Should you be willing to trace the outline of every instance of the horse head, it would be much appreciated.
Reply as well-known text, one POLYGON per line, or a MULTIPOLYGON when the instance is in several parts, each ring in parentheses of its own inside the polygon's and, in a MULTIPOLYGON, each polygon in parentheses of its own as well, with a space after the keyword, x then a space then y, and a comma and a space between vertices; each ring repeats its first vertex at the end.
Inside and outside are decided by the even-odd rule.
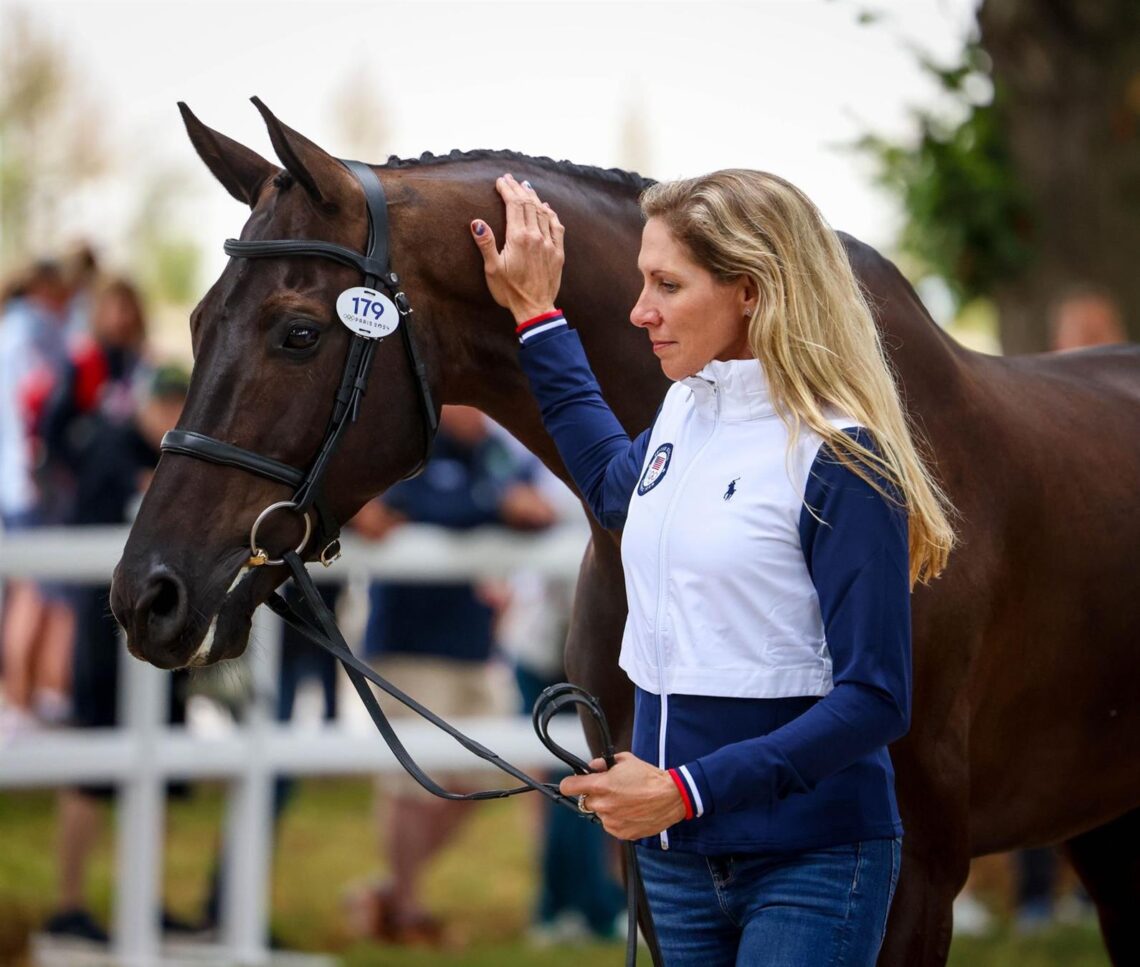
MULTIPOLYGON (((336 311, 338 294, 363 282, 359 269, 312 255, 232 259, 190 316, 194 364, 189 394, 178 428, 183 440, 206 439, 304 472, 313 466, 330 422, 353 336, 336 311)), ((251 527, 265 508, 292 497, 297 485, 223 461, 203 460, 175 447, 164 452, 113 577, 112 606, 133 655, 165 668, 211 663, 243 652, 253 611, 287 575, 283 567, 251 567, 251 527)), ((363 254, 369 243, 369 217, 362 183, 337 159, 282 123, 255 97, 282 168, 201 123, 184 104, 180 106, 190 139, 203 161, 229 193, 252 209, 240 241, 311 239, 363 254)), ((361 418, 350 420, 320 482, 321 510, 332 532, 367 500, 415 468, 425 456, 425 425, 435 417, 399 339, 390 337, 373 344, 368 393, 360 402, 361 418)), ((258 530, 257 541, 273 557, 294 546, 310 559, 322 550, 302 514, 286 512, 269 515, 258 530)), ((427 371, 434 369, 432 347, 426 346, 427 371)))

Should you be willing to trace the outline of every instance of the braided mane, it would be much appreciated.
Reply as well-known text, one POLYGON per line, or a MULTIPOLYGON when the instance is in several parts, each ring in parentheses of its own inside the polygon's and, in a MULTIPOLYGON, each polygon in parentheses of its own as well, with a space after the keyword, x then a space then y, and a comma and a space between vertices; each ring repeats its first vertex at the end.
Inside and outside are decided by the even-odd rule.
POLYGON ((632 189, 639 193, 656 182, 635 173, 616 168, 603 169, 599 167, 577 164, 566 160, 558 161, 544 156, 534 157, 513 151, 500 149, 478 149, 466 151, 455 149, 444 155, 437 155, 426 151, 417 158, 403 158, 393 155, 385 162, 377 166, 383 168, 401 168, 433 165, 461 161, 495 160, 502 161, 525 161, 553 171, 632 189))

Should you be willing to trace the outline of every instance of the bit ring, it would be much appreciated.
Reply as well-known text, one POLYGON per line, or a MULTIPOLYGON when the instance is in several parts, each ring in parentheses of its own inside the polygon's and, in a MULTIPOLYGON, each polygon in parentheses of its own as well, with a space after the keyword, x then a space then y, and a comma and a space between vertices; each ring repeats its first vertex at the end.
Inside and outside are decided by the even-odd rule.
MULTIPOLYGON (((250 532, 249 544, 251 556, 248 562, 249 566, 259 566, 264 565, 277 566, 285 563, 283 558, 269 559, 267 552, 258 545, 257 538, 258 529, 263 523, 274 511, 284 509, 298 510, 298 505, 292 501, 279 501, 268 506, 256 518, 250 532)), ((312 533, 312 522, 308 512, 304 510, 301 514, 304 524, 304 534, 294 553, 300 555, 308 543, 312 533)))
POLYGON ((594 810, 590 809, 586 804, 587 798, 587 794, 579 794, 577 802, 577 808, 580 813, 589 815, 594 813, 594 810))

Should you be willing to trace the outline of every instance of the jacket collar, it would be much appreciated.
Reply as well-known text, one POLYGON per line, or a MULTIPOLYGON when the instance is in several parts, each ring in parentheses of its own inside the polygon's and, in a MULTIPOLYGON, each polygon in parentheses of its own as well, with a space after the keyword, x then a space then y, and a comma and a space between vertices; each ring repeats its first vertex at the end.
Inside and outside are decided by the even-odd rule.
POLYGON ((754 359, 712 361, 696 374, 680 381, 691 390, 694 407, 699 415, 712 420, 719 414, 721 421, 740 422, 765 418, 776 415, 770 397, 768 383, 760 363, 754 359))

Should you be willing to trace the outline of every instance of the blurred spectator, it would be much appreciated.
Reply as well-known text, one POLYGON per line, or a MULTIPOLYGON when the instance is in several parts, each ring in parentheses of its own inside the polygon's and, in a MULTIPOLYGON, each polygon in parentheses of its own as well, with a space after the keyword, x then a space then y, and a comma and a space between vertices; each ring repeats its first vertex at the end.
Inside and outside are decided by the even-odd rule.
POLYGON ((43 443, 44 463, 57 479, 67 478, 60 486, 74 491, 79 460, 88 459, 90 437, 105 430, 107 425, 122 425, 131 419, 135 411, 134 379, 142 362, 146 335, 145 315, 139 294, 131 282, 117 277, 102 285, 89 309, 88 331, 75 337, 40 419, 39 434, 43 443))
POLYGON ((1091 288, 1080 288, 1074 290, 1057 302, 1051 314, 1050 338, 1050 349, 1057 351, 1070 350, 1092 346, 1127 342, 1127 333, 1117 303, 1105 292, 1091 288))
MULTIPOLYGON (((74 526, 121 524, 128 522, 137 499, 146 486, 159 455, 158 448, 162 434, 177 423, 189 384, 187 373, 174 366, 157 368, 137 391, 141 397, 137 413, 122 422, 94 414, 70 455, 76 475, 78 496, 70 523, 74 526)), ((107 943, 106 931, 93 920, 86 907, 84 893, 89 858, 103 827, 100 802, 114 797, 113 787, 80 787, 59 793, 58 859, 60 880, 57 911, 45 922, 44 931, 57 937, 107 943)), ((118 627, 110 612, 108 586, 76 587, 77 633, 74 652, 73 722, 77 727, 113 727, 118 722, 118 678, 121 646, 118 627)), ((186 672, 171 674, 170 720, 179 724, 185 720, 186 672)), ((164 925, 171 929, 186 928, 164 913, 164 925)))
POLYGON ((97 256, 92 246, 85 242, 79 242, 69 249, 62 259, 61 266, 65 280, 70 292, 67 327, 70 335, 81 335, 87 331, 90 317, 93 295, 99 283, 100 273, 97 256))
MULTIPOLYGON (((66 330, 70 291, 57 262, 40 261, 6 289, 7 297, 0 320, 0 518, 6 531, 13 532, 63 521, 67 503, 36 477, 43 453, 35 432, 51 392, 67 363, 66 330)), ((8 582, 0 641, 3 656, 4 706, 0 713, 0 739, 34 728, 38 719, 57 720, 66 714, 70 649, 74 619, 69 604, 57 586, 29 581, 8 582)))
MULTIPOLYGON (((602 828, 541 797, 532 798, 539 815, 540 841, 538 896, 528 936, 532 943, 542 946, 597 940, 612 940, 625 930, 626 893, 615 875, 618 855, 602 828)), ((498 628, 503 651, 513 660, 524 713, 529 715, 542 689, 565 680, 564 653, 573 597, 574 580, 546 578, 526 572, 511 578, 510 600, 498 628)), ((533 466, 534 482, 563 518, 582 520, 581 503, 568 487, 511 439, 507 441, 518 449, 519 459, 533 466)), ((556 784, 570 771, 556 770, 542 778, 556 784)))
MULTIPOLYGON (((428 584, 374 583, 363 649, 381 675, 447 719, 509 712, 517 702, 513 688, 495 679, 492 661, 494 610, 478 587, 468 583, 428 584)), ((485 416, 469 407, 445 406, 432 457, 421 476, 401 483, 363 509, 354 523, 363 535, 379 540, 405 520, 462 530, 495 523, 527 531, 549 526, 556 517, 548 501, 534 488, 502 442, 491 433, 485 416)), ((443 924, 425 910, 420 893, 421 877, 434 857, 447 845, 473 811, 473 804, 434 798, 405 775, 384 778, 377 788, 391 795, 385 835, 391 869, 391 881, 354 899, 354 929, 389 943, 437 945, 445 941, 443 924)), ((438 778, 447 788, 460 793, 503 782, 504 774, 484 769, 438 778)), ((394 718, 413 714, 381 695, 385 711, 394 718)))
MULTIPOLYGON (((327 722, 335 720, 337 713, 337 660, 331 654, 316 646, 291 626, 281 622, 282 632, 276 710, 276 721, 285 722, 292 720, 298 689, 308 679, 316 679, 322 694, 322 719, 327 722)), ((225 864, 224 851, 229 846, 223 846, 214 865, 199 927, 204 931, 215 931, 220 923, 225 896, 224 868, 225 864)), ((279 831, 284 812, 291 801, 296 787, 296 780, 290 775, 279 775, 275 778, 273 794, 273 821, 275 835, 279 831)), ((339 583, 314 582, 317 590, 329 610, 334 613, 344 586, 339 583)), ((302 612, 307 610, 303 597, 293 581, 289 579, 281 590, 283 597, 296 609, 302 612)), ((273 949, 283 949, 284 944, 272 930, 268 941, 273 949)), ((229 710, 240 720, 241 710, 235 707, 229 710)))

